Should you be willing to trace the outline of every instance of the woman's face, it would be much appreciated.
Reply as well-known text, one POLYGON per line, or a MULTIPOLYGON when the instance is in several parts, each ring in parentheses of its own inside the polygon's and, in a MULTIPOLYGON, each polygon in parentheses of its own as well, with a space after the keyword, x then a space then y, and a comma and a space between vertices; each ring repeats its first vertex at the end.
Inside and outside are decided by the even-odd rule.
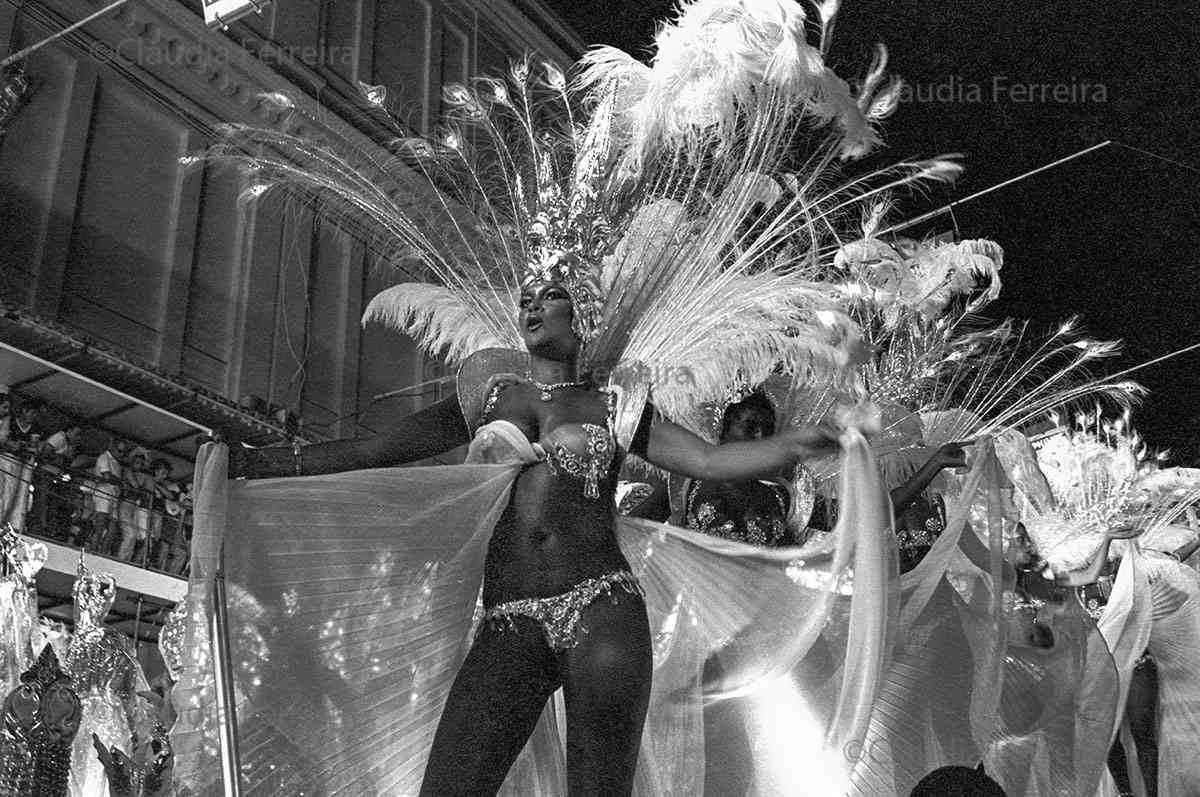
POLYGON ((519 328, 528 352, 556 359, 562 359, 577 352, 578 342, 572 327, 573 307, 569 293, 561 284, 552 282, 535 282, 524 287, 520 296, 519 328))
POLYGON ((775 424, 773 415, 766 412, 764 408, 751 404, 738 404, 733 406, 727 411, 725 433, 723 437, 723 442, 740 442, 756 440, 772 436, 775 430, 775 424))

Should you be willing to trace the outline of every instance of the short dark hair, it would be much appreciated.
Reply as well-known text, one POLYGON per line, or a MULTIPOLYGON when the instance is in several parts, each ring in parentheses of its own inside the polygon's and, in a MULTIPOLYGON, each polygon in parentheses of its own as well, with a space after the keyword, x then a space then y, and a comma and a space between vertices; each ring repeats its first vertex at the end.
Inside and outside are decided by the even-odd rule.
POLYGON ((982 764, 976 768, 961 766, 946 766, 936 769, 925 776, 911 791, 910 797, 1007 797, 1006 792, 998 783, 985 773, 982 764))
POLYGON ((777 424, 776 410, 769 398, 762 391, 755 391, 736 403, 731 404, 726 408, 722 418, 721 439, 724 440, 728 435, 731 422, 736 411, 743 409, 763 413, 769 418, 773 427, 777 424))
POLYGON ((170 473, 172 469, 171 463, 163 458, 154 458, 149 464, 149 469, 152 471, 156 470, 161 467, 166 469, 170 473))

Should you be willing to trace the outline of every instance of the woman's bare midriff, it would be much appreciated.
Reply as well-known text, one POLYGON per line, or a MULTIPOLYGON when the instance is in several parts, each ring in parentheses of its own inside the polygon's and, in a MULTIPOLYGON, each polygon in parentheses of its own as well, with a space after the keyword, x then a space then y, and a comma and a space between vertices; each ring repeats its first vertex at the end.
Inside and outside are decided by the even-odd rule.
POLYGON ((611 484, 600 484, 600 498, 593 500, 584 495, 582 482, 566 476, 555 476, 544 462, 527 468, 517 477, 509 502, 489 541, 485 565, 483 592, 484 606, 490 606, 516 599, 562 594, 586 579, 630 568, 617 543, 614 527, 613 493, 611 484))

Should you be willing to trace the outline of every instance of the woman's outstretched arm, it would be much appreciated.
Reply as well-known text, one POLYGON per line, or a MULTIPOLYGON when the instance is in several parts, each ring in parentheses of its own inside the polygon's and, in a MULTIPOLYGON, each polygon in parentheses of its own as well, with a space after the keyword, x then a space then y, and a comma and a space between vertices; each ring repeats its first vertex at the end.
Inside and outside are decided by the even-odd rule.
POLYGON ((748 442, 730 442, 715 446, 670 421, 660 420, 654 423, 645 439, 645 452, 633 450, 654 465, 684 476, 702 480, 737 481, 769 477, 801 460, 829 454, 838 450, 838 432, 829 426, 810 426, 790 428, 772 437, 748 442))
POLYGON ((966 463, 964 443, 953 442, 942 445, 934 453, 910 479, 902 485, 891 490, 891 498, 894 512, 897 517, 911 506, 917 498, 943 469, 950 468, 964 467, 966 463))
POLYGON ((402 419, 385 431, 369 437, 339 440, 303 446, 297 456, 291 446, 249 449, 234 445, 230 448, 229 477, 265 478, 270 477, 322 474, 361 469, 391 466, 416 461, 444 453, 468 442, 470 437, 457 397, 450 397, 402 419))

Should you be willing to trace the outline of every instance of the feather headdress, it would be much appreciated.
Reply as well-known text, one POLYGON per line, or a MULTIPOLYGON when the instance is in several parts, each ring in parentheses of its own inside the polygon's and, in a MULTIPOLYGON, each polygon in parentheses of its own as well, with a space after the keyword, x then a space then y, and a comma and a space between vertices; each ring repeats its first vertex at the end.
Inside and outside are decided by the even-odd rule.
MULTIPOLYGON (((1028 325, 1010 320, 986 327, 974 314, 998 296, 1003 255, 1000 247, 989 241, 904 240, 882 241, 870 233, 881 217, 869 214, 862 238, 839 247, 830 278, 841 295, 848 315, 856 321, 873 354, 858 369, 859 380, 850 392, 884 407, 883 430, 871 444, 891 483, 902 483, 939 445, 1022 428, 1055 410, 1066 411, 1100 399, 1128 408, 1143 391, 1138 384, 1119 377, 1093 377, 1089 367, 1120 352, 1119 344, 1080 336, 1072 319, 1043 337, 1031 335, 1028 325)), ((810 386, 798 385, 800 392, 811 391, 810 386)))
POLYGON ((834 267, 845 279, 839 285, 849 300, 866 303, 885 325, 895 326, 906 314, 915 313, 925 320, 933 320, 942 316, 956 298, 967 297, 966 311, 974 312, 999 297, 1001 286, 999 273, 1003 264, 1003 251, 996 243, 987 240, 943 241, 923 242, 900 238, 890 243, 875 239, 863 239, 845 245, 835 254, 834 267))
POLYGON ((1036 458, 1054 498, 1053 507, 1027 511, 1023 520, 1041 557, 1058 573, 1081 569, 1087 564, 1112 529, 1129 526, 1141 532, 1156 531, 1174 522, 1200 498, 1200 481, 1195 472, 1178 471, 1168 476, 1157 469, 1156 457, 1150 455, 1139 435, 1130 427, 1128 411, 1116 419, 1105 418, 1099 409, 1081 414, 1042 440, 1036 458))
MULTIPOLYGON (((841 218, 879 191, 912 181, 952 178, 958 167, 942 160, 905 163, 831 187, 837 160, 863 154, 876 140, 873 125, 896 105, 898 83, 885 81, 883 49, 857 95, 824 64, 837 3, 820 5, 818 43, 809 43, 802 8, 790 0, 699 0, 681 3, 674 20, 660 29, 653 64, 646 67, 610 47, 589 53, 574 84, 555 65, 518 61, 505 79, 487 78, 445 87, 446 124, 432 139, 413 136, 384 111, 385 97, 379 87, 364 87, 366 98, 396 133, 386 153, 274 131, 233 126, 205 158, 238 162, 254 175, 251 199, 274 187, 297 191, 320 205, 411 279, 374 297, 363 318, 385 322, 456 365, 483 347, 523 348, 514 309, 520 290, 532 280, 559 282, 572 296, 583 371, 624 388, 617 433, 627 437, 648 390, 664 413, 680 413, 720 397, 737 377, 760 381, 775 370, 811 376, 843 369, 858 334, 831 285, 819 281, 841 218), (803 141, 819 141, 800 157, 803 141)), ((301 110, 279 100, 301 122, 301 110)))

